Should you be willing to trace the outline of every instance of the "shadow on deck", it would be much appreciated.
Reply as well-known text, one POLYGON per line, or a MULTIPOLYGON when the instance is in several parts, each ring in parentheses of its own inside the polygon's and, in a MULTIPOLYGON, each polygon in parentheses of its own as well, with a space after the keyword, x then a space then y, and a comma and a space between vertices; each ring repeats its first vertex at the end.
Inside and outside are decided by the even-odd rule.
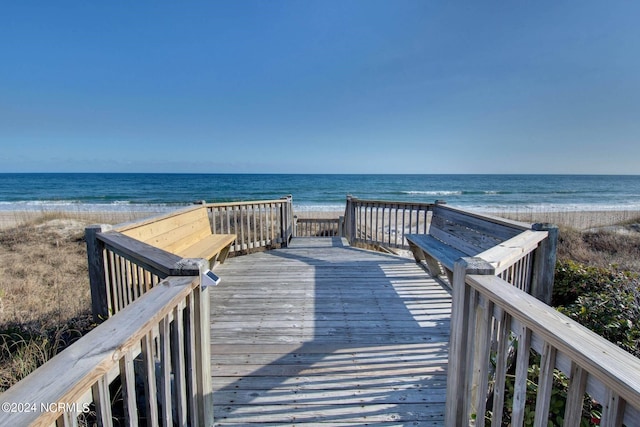
POLYGON ((348 247, 341 238, 298 238, 287 248, 233 258, 216 270, 223 280, 212 292, 212 368, 216 425, 299 425, 307 423, 334 425, 442 425, 444 416, 451 298, 449 292, 412 260, 348 247))

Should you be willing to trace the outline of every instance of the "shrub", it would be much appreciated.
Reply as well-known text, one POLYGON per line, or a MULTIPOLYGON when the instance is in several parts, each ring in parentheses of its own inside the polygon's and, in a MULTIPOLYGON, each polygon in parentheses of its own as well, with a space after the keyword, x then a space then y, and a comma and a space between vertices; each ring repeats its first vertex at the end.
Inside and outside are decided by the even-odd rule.
MULTIPOLYGON (((553 378, 553 386, 549 409, 549 419, 547 425, 551 427, 558 427, 564 425, 564 415, 569 385, 569 378, 555 368, 553 378)), ((533 425, 538 388, 538 384, 540 372, 540 355, 531 349, 529 356, 530 361, 527 375, 527 386, 524 413, 524 425, 533 425)), ((501 418, 501 425, 506 426, 512 425, 513 398, 515 390, 515 383, 514 366, 512 366, 510 372, 505 381, 505 406, 501 418)), ((583 405, 582 416, 580 422, 580 427, 588 427, 600 425, 602 407, 585 394, 583 405)), ((493 414, 487 410, 486 417, 487 425, 493 422, 493 414)))
POLYGON ((638 280, 625 276, 617 276, 609 282, 601 284, 602 286, 577 297, 575 301, 565 306, 559 306, 558 310, 579 323, 637 357, 640 357, 640 284, 638 280))
POLYGON ((635 273, 618 271, 612 268, 608 268, 586 265, 570 260, 558 261, 556 266, 553 292, 551 305, 555 307, 568 305, 573 303, 581 296, 597 292, 612 286, 616 288, 619 284, 623 284, 635 281, 639 276, 635 273))

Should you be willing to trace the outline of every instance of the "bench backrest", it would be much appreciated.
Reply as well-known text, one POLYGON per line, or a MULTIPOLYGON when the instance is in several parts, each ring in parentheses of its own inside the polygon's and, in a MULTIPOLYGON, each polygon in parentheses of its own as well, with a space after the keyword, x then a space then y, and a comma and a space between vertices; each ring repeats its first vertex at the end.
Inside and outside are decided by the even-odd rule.
POLYGON ((447 244, 471 256, 476 255, 501 243, 521 233, 525 228, 511 224, 498 218, 494 220, 486 216, 476 216, 472 213, 464 212, 442 206, 434 206, 429 234, 447 244))
POLYGON ((119 231, 128 236, 173 253, 179 252, 205 237, 212 234, 208 213, 205 207, 184 211, 159 219, 155 219, 141 224, 137 224, 129 228, 126 227, 119 231))

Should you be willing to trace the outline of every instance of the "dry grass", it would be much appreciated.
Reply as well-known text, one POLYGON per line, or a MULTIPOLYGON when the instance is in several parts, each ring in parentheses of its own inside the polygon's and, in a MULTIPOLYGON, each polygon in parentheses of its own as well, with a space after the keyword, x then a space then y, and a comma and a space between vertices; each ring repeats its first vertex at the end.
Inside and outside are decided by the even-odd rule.
POLYGON ((597 230, 580 231, 564 227, 559 230, 558 260, 572 260, 588 265, 607 268, 612 267, 618 270, 635 272, 640 273, 640 232, 636 231, 636 227, 626 226, 622 226, 614 228, 608 227, 597 230))
POLYGON ((91 328, 90 301, 85 244, 83 238, 84 223, 78 220, 66 219, 55 219, 46 216, 19 226, 0 231, 0 345, 2 364, 0 368, 0 389, 5 389, 52 356, 91 328))
POLYGON ((516 220, 527 222, 543 222, 557 224, 559 228, 558 260, 571 260, 588 265, 607 268, 612 267, 619 270, 631 271, 640 273, 640 211, 593 211, 577 212, 571 211, 555 212, 533 211, 501 213, 497 215, 516 220))
POLYGON ((80 337, 93 327, 91 312, 84 226, 93 223, 116 223, 137 218, 144 214, 134 213, 112 213, 75 215, 71 213, 21 213, 11 213, 12 226, 0 230, 0 390, 6 389, 80 337))

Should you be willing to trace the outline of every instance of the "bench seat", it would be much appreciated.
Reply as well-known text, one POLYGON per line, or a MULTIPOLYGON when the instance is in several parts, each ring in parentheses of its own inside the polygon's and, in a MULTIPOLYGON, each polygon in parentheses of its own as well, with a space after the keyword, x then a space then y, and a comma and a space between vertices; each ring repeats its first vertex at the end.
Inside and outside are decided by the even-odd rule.
POLYGON ((447 275, 451 281, 451 276, 455 263, 459 258, 471 255, 449 245, 428 234, 409 234, 404 236, 408 242, 416 262, 425 261, 431 275, 437 277, 443 273, 438 262, 445 268, 447 275))
POLYGON ((177 251, 176 254, 184 258, 203 258, 209 260, 213 263, 217 262, 222 263, 224 262, 230 250, 230 245, 236 240, 236 235, 232 234, 212 234, 203 238, 187 248, 177 251))
POLYGON ((236 239, 236 234, 213 234, 207 209, 203 207, 198 207, 176 212, 157 218, 153 218, 141 223, 135 223, 118 230, 123 234, 184 258, 202 258, 208 261, 211 268, 224 262, 228 255, 232 244, 236 239))
POLYGON ((427 253, 441 262, 444 267, 452 271, 453 269, 455 261, 462 257, 470 256, 468 254, 449 245, 437 239, 430 235, 420 234, 405 235, 411 247, 417 246, 422 251, 427 253))
POLYGON ((432 276, 436 277, 442 274, 442 265, 451 284, 455 262, 462 257, 474 257, 500 245, 505 241, 521 234, 526 228, 514 223, 508 223, 501 219, 478 215, 442 206, 436 205, 433 209, 428 234, 412 234, 404 235, 417 263, 425 261, 432 276))

